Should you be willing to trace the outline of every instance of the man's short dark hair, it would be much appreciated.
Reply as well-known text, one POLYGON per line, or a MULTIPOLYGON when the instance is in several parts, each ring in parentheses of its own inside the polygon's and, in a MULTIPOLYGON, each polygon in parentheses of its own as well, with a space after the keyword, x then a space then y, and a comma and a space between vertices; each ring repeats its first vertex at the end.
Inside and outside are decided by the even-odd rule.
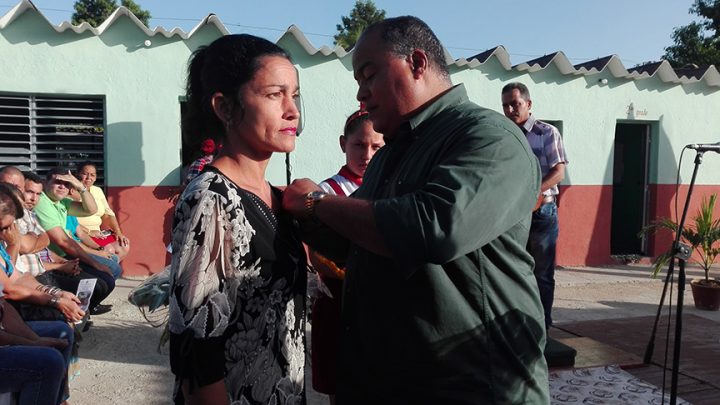
POLYGON ((68 169, 60 167, 56 167, 51 169, 47 172, 45 177, 47 182, 51 181, 53 176, 66 174, 70 171, 68 169))
POLYGON ((26 181, 30 181, 37 184, 42 184, 43 182, 42 178, 35 173, 31 171, 24 171, 23 174, 25 178, 26 181))
POLYGON ((371 25, 365 30, 365 33, 377 30, 382 40, 388 47, 390 52, 398 56, 405 56, 409 55, 416 49, 424 50, 427 54, 431 64, 440 72, 443 77, 449 79, 449 72, 443 46, 435 34, 425 22, 414 16, 401 16, 399 17, 389 18, 371 25))
POLYGON ((511 82, 503 87, 501 93, 502 94, 510 93, 514 90, 518 90, 522 98, 527 101, 531 99, 529 90, 527 86, 522 83, 518 82, 511 82))

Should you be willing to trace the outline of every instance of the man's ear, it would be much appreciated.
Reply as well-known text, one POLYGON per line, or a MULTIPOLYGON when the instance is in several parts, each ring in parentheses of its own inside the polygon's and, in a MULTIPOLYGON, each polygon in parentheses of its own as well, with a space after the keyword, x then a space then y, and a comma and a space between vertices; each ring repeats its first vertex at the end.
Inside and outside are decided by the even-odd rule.
POLYGON ((419 49, 415 49, 409 56, 409 61, 411 65, 411 69, 413 73, 414 78, 417 79, 421 76, 427 71, 429 64, 428 56, 424 50, 419 49))
POLYGON ((529 111, 532 107, 532 100, 527 100, 528 108, 529 111))
POLYGON ((211 105, 213 110, 215 114, 221 122, 227 126, 228 122, 232 121, 232 105, 226 97, 220 92, 217 92, 212 95, 211 100, 211 105))
POLYGON ((346 138, 344 135, 340 135, 339 139, 339 143, 342 151, 344 153, 346 153, 346 138))

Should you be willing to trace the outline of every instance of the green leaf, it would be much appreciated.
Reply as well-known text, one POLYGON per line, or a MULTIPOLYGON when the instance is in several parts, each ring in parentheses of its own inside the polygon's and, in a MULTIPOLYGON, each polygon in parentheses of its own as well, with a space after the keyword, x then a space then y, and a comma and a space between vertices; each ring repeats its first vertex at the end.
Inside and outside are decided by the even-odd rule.
MULTIPOLYGON (((692 259, 705 270, 705 279, 709 281, 709 272, 720 253, 720 218, 714 218, 715 205, 717 200, 717 195, 713 194, 708 197, 703 197, 700 207, 691 221, 681 232, 681 240, 688 244, 695 252, 699 260, 692 259)), ((668 218, 660 218, 643 228, 638 234, 638 238, 661 230, 670 231, 673 235, 673 241, 679 225, 668 218)), ((667 264, 671 256, 671 246, 668 250, 657 257, 654 263, 653 277, 667 264)))

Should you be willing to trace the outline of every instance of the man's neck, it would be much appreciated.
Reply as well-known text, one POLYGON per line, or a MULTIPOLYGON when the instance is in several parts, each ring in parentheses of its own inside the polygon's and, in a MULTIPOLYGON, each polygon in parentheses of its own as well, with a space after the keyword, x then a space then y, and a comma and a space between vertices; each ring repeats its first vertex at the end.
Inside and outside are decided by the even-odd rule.
POLYGON ((56 197, 51 193, 46 192, 48 191, 44 191, 43 194, 53 203, 55 203, 59 201, 61 199, 56 199, 56 197))

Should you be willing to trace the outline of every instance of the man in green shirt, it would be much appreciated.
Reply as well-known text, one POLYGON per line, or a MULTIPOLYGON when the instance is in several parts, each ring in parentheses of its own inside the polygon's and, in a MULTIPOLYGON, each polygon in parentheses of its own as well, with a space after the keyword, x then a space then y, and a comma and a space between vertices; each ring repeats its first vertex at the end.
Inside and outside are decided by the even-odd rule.
MULTIPOLYGON (((118 263, 113 260, 97 255, 88 254, 82 248, 68 233, 66 225, 68 215, 81 216, 93 215, 97 209, 95 201, 87 188, 76 178, 66 170, 57 168, 48 171, 44 189, 34 210, 40 224, 46 231, 50 240, 50 249, 62 257, 68 256, 79 259, 81 268, 86 272, 103 280, 108 285, 108 293, 114 289, 116 279, 120 277, 122 270, 118 263), (82 201, 77 201, 67 198, 71 187, 78 191, 82 201)), ((89 310, 94 315, 110 311, 110 305, 99 304, 89 310)))
POLYGON ((542 352, 546 337, 538 291, 532 271, 532 259, 525 250, 533 205, 540 188, 539 166, 521 131, 502 115, 469 102, 463 84, 452 87, 442 46, 427 24, 414 17, 398 17, 372 25, 360 37, 353 54, 353 73, 359 86, 357 97, 366 107, 376 131, 385 134, 386 146, 371 160, 362 185, 351 198, 323 195, 314 183, 306 179, 294 181, 284 192, 283 206, 297 217, 316 221, 302 221, 309 245, 334 260, 347 262, 343 301, 343 321, 338 380, 337 404, 540 404, 549 402, 547 368, 542 352))

